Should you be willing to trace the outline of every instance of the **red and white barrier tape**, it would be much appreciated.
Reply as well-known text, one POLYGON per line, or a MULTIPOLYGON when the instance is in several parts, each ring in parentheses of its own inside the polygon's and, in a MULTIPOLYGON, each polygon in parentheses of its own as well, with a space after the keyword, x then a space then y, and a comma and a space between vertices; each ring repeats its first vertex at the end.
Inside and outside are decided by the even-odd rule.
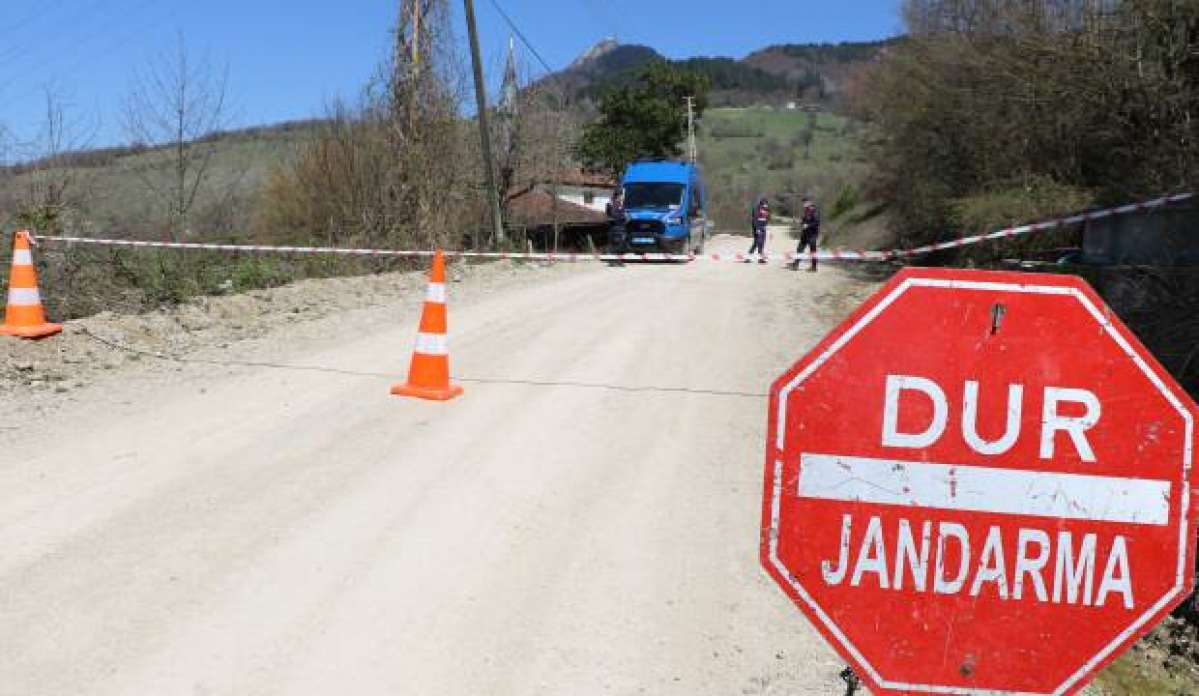
MULTIPOLYGON (((594 261, 688 261, 695 260, 737 262, 772 260, 789 262, 816 259, 834 261, 886 261, 919 256, 938 251, 968 246, 989 240, 1010 238, 1113 216, 1146 211, 1191 199, 1194 194, 1184 193, 1118 207, 1082 213, 1063 218, 1003 229, 997 231, 914 248, 883 251, 835 250, 764 255, 739 253, 707 254, 632 253, 618 254, 474 252, 446 250, 445 255, 450 258, 512 259, 569 262, 594 261)), ((434 251, 221 244, 104 239, 49 235, 37 235, 35 240, 116 247, 151 248, 216 251, 240 253, 315 254, 367 257, 432 257, 434 251)))

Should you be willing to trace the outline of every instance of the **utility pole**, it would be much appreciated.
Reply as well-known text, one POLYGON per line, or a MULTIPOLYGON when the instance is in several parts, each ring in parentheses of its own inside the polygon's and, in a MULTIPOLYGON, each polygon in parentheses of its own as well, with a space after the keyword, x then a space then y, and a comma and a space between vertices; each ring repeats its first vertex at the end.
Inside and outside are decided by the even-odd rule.
POLYGON ((420 44, 423 0, 399 0, 393 60, 392 94, 393 108, 403 108, 404 112, 405 137, 409 143, 416 142, 418 135, 418 119, 423 87, 420 72, 420 44))
POLYGON ((422 0, 413 0, 412 11, 412 24, 411 59, 414 69, 419 66, 420 58, 419 42, 421 29, 421 10, 422 0))
POLYGON ((487 102, 473 0, 464 0, 465 16, 468 27, 478 111, 477 117, 480 131, 482 157, 484 161, 486 188, 487 187, 493 225, 493 238, 496 244, 504 244, 504 232, 497 190, 495 184, 494 166, 491 147, 487 113, 487 102))
POLYGON ((695 97, 689 96, 684 98, 687 104, 688 114, 688 150, 691 163, 695 164, 697 160, 697 148, 695 136, 694 119, 694 103, 695 97))
POLYGON ((403 79, 401 72, 404 61, 406 49, 405 23, 407 12, 406 4, 409 0, 399 0, 398 4, 393 47, 393 73, 392 77, 396 87, 402 83, 403 79))

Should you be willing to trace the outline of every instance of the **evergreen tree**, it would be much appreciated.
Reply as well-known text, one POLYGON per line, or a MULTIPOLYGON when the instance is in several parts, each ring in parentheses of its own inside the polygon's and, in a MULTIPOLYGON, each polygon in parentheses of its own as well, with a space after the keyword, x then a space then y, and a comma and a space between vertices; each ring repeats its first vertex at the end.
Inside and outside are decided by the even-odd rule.
POLYGON ((586 126, 578 146, 579 157, 588 167, 618 175, 630 161, 643 157, 675 157, 681 155, 687 120, 685 97, 694 96, 696 116, 702 115, 707 103, 708 78, 663 61, 656 61, 644 67, 635 83, 614 89, 605 94, 600 103, 598 120, 586 126))

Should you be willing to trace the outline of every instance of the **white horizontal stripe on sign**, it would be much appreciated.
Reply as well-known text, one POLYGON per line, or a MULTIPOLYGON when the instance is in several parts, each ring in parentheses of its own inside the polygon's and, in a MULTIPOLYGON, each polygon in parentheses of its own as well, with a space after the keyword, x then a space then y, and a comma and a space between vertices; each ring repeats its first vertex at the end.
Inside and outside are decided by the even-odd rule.
POLYGON ((802 454, 798 496, 805 498, 941 509, 1162 526, 1168 523, 1170 481, 997 468, 819 454, 802 454))
POLYGON ((448 344, 447 337, 443 334, 418 333, 415 349, 415 352, 427 355, 432 355, 437 356, 448 355, 448 344))
POLYGON ((17 266, 25 266, 32 265, 32 255, 30 251, 26 249, 14 251, 12 259, 12 265, 17 266))
POLYGON ((8 294, 8 304, 11 306, 35 306, 40 304, 40 295, 37 288, 10 288, 8 294))
POLYGON ((427 290, 426 301, 432 303, 445 304, 447 300, 447 293, 445 283, 430 283, 427 290))

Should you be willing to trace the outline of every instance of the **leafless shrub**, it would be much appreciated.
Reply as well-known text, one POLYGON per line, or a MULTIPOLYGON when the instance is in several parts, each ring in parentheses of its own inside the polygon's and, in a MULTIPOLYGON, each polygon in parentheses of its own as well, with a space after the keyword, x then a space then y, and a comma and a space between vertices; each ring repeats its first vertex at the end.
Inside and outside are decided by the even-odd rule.
MULTIPOLYGON (((563 86, 554 80, 530 84, 527 68, 510 53, 500 103, 493 124, 493 141, 496 145, 499 195, 505 220, 511 220, 510 205, 515 198, 535 188, 542 187, 552 194, 550 219, 539 221, 553 228, 552 248, 558 248, 560 233, 557 188, 564 174, 578 167, 570 144, 576 142, 580 131, 579 116, 569 108, 563 86)), ((525 243, 524 233, 513 235, 512 243, 519 247, 525 243)))
POLYGON ((395 50, 355 106, 336 101, 313 139, 301 145, 294 163, 275 170, 264 190, 257 223, 263 235, 275 239, 317 239, 329 242, 380 245, 415 244, 426 247, 458 243, 461 229, 469 219, 472 200, 477 197, 470 152, 457 108, 463 75, 453 48, 448 5, 445 0, 417 0, 403 4, 395 35, 395 50))
POLYGON ((196 57, 189 53, 183 35, 179 34, 174 48, 153 58, 136 73, 123 110, 123 124, 129 141, 161 150, 136 170, 139 178, 162 206, 170 236, 176 240, 188 233, 190 215, 199 195, 208 182, 209 165, 217 148, 218 139, 209 136, 228 127, 227 69, 217 69, 204 57, 196 57))
POLYGON ((1094 202, 1152 195, 1189 186, 1195 180, 1199 147, 1193 115, 1199 101, 1199 5, 1161 0, 1088 1, 1082 0, 910 0, 904 4, 911 39, 890 49, 854 87, 856 109, 873 125, 870 154, 876 168, 872 196, 892 202, 905 238, 915 243, 956 224, 959 199, 1010 188, 1012 181, 1050 180, 1056 184, 1090 192, 1094 202))
POLYGON ((0 147, 4 152, 4 161, 14 156, 19 162, 5 166, 0 176, 0 208, 11 212, 11 223, 44 231, 57 231, 79 219, 91 195, 89 183, 73 159, 88 147, 94 135, 95 125, 74 112, 58 90, 48 87, 44 91, 44 111, 39 130, 31 141, 17 144, 5 132, 0 132, 0 147))

